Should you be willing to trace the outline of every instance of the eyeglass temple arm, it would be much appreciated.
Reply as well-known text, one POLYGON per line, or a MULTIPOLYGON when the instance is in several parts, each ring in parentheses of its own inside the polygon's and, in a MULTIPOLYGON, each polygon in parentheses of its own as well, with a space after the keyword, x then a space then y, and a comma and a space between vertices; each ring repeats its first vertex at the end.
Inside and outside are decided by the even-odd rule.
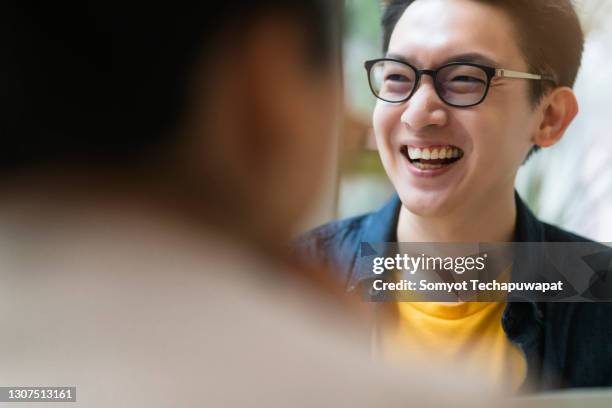
POLYGON ((505 69, 495 69, 495 76, 500 77, 517 78, 526 79, 541 80, 545 80, 554 81, 554 77, 547 75, 540 75, 521 72, 505 69))

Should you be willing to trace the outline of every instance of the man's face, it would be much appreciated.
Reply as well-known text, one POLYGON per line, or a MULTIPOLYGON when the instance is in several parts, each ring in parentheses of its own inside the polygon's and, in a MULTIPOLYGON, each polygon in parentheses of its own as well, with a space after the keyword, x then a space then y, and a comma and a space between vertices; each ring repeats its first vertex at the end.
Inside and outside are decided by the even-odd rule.
MULTIPOLYGON (((529 81, 520 79, 494 78, 485 101, 476 106, 467 108, 450 107, 440 100, 435 91, 432 77, 425 74, 412 98, 400 104, 387 103, 379 100, 374 112, 373 122, 378 147, 383 164, 405 207, 413 213, 424 216, 445 216, 459 208, 476 209, 504 194, 509 195, 513 189, 515 175, 531 146, 531 138, 537 125, 538 110, 532 108, 529 97, 529 81), (444 147, 447 153, 451 147, 458 150, 461 159, 440 168, 425 168, 409 158, 408 150, 428 149, 430 154, 444 147)), ((512 21, 502 10, 471 0, 416 0, 405 12, 398 22, 391 37, 387 53, 402 57, 418 69, 435 69, 453 57, 469 54, 479 54, 491 61, 494 67, 527 72, 527 64, 518 46, 512 21)), ((492 65, 483 61, 473 60, 484 65, 492 65)))

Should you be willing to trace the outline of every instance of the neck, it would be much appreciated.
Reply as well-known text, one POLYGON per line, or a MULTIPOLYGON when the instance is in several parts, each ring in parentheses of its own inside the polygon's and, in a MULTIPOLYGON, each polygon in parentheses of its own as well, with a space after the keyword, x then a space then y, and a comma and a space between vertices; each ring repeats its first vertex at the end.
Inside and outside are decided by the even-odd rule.
POLYGON ((443 216, 424 216, 413 213, 402 205, 400 211, 397 229, 397 237, 399 242, 505 242, 513 240, 516 220, 516 206, 513 187, 502 193, 491 194, 487 200, 476 200, 460 207, 455 208, 452 212, 443 216))

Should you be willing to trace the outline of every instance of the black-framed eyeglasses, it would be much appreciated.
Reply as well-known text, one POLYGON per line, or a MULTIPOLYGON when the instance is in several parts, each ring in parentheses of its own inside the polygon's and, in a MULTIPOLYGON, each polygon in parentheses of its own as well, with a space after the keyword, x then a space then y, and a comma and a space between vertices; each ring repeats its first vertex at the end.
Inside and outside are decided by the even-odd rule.
POLYGON ((489 90, 492 79, 496 77, 518 78, 522 79, 555 81, 551 76, 534 74, 496 68, 468 62, 452 62, 441 66, 434 70, 428 69, 418 69, 406 62, 390 58, 382 58, 366 61, 365 63, 369 84, 374 95, 381 100, 392 103, 401 103, 410 99, 418 87, 422 75, 429 75, 433 77, 436 93, 443 102, 454 107, 469 107, 477 105, 483 102, 489 90))

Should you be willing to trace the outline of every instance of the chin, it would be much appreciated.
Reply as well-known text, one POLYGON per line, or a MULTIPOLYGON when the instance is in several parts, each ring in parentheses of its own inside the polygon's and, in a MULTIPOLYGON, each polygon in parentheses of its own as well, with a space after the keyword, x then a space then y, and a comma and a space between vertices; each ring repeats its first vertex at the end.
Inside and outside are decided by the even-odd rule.
POLYGON ((424 191, 416 189, 407 189, 404 191, 397 189, 398 193, 403 206, 414 215, 426 217, 439 217, 447 215, 452 212, 453 208, 456 208, 456 200, 453 199, 453 194, 448 191, 424 191))

